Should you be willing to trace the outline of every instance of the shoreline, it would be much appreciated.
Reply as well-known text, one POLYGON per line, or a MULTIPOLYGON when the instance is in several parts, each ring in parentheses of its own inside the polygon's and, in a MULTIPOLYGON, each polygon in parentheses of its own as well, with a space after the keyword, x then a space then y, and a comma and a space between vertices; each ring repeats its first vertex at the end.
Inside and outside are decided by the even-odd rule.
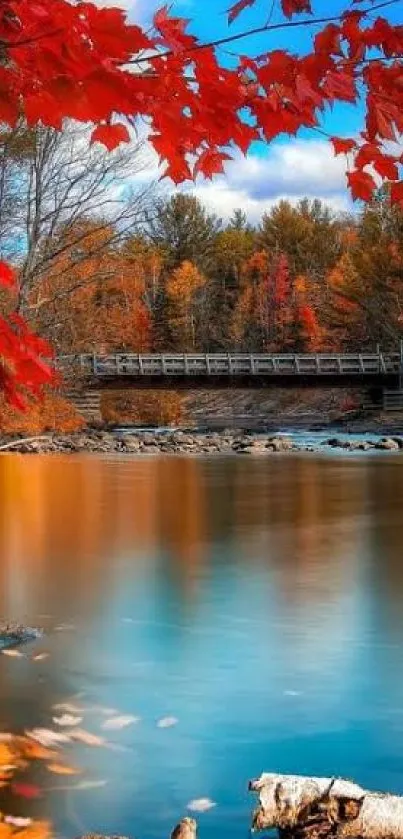
POLYGON ((280 429, 275 432, 269 428, 265 430, 247 431, 228 428, 220 431, 179 429, 142 430, 138 429, 93 429, 67 434, 50 433, 32 437, 12 436, 0 438, 0 454, 75 454, 79 453, 141 455, 175 454, 209 455, 218 454, 247 455, 266 455, 276 453, 304 452, 319 452, 327 449, 362 452, 373 450, 403 452, 403 427, 398 434, 392 425, 375 428, 370 423, 361 428, 361 423, 353 428, 330 425, 319 427, 280 429))

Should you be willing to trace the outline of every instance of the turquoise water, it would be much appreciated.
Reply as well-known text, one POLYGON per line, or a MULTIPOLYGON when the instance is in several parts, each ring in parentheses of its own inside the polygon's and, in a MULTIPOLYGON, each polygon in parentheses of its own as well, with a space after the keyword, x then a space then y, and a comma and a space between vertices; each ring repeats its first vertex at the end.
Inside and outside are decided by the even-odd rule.
POLYGON ((208 798, 217 806, 197 815, 201 839, 220 839, 224 832, 246 839, 253 802, 246 782, 264 770, 350 776, 366 786, 403 792, 403 466, 399 457, 291 456, 283 459, 191 458, 3 457, 0 461, 0 612, 9 617, 45 626, 45 638, 24 649, 25 658, 0 658, 0 729, 7 731, 43 726, 56 730, 54 703, 71 703, 83 720, 80 727, 107 740, 105 746, 67 745, 63 752, 83 773, 76 777, 57 777, 36 763, 26 778, 41 789, 41 797, 31 802, 3 791, 0 807, 10 812, 52 818, 59 836, 73 837, 87 831, 128 835, 140 839, 166 837, 193 799, 208 798), (124 715, 139 717, 125 728, 104 729, 106 720, 124 715), (50 653, 45 660, 32 661, 32 654, 50 653), (158 727, 167 718, 176 725, 158 727))

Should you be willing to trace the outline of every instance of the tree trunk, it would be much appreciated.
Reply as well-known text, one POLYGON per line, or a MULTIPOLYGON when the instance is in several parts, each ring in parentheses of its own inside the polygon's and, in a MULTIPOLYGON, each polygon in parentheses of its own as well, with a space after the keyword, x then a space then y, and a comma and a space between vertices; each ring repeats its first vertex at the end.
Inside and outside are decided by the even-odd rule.
POLYGON ((258 830, 278 828, 281 839, 342 839, 349 837, 353 839, 403 839, 403 797, 386 794, 370 792, 348 780, 275 774, 264 774, 258 779, 250 782, 249 789, 259 794, 259 808, 254 812, 252 828, 258 830))

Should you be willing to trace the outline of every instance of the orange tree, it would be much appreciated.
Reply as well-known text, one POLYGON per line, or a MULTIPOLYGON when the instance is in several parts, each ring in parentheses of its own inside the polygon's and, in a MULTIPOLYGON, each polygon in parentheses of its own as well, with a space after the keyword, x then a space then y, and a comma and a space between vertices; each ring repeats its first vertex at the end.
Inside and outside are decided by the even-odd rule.
MULTIPOLYGON (((319 129, 324 111, 336 102, 363 103, 363 130, 353 138, 331 137, 334 152, 348 155, 347 179, 354 199, 370 200, 379 181, 389 182, 392 201, 403 201, 403 183, 400 170, 401 150, 394 144, 403 131, 403 96, 402 69, 403 27, 388 20, 388 10, 400 0, 346 0, 343 14, 318 17, 316 0, 278 0, 284 19, 275 25, 267 21, 267 0, 238 0, 228 12, 229 26, 248 7, 262 5, 262 25, 253 29, 254 34, 316 25, 311 50, 302 56, 285 49, 270 50, 255 57, 239 54, 232 67, 222 65, 216 48, 235 41, 241 48, 247 33, 243 30, 203 44, 188 28, 188 21, 171 16, 167 6, 156 12, 150 32, 127 22, 124 12, 115 8, 99 8, 92 3, 63 0, 0 0, 0 122, 13 127, 23 118, 29 126, 39 123, 61 129, 64 117, 94 124, 92 139, 112 148, 129 140, 129 125, 142 116, 149 126, 150 140, 166 167, 165 173, 176 183, 200 175, 212 177, 237 148, 246 153, 254 139, 269 141, 283 133, 294 134, 301 128, 319 129)), ((40 361, 46 349, 19 318, 13 316, 0 322, 1 383, 9 398, 18 401, 24 389, 35 393, 52 377, 49 368, 40 361)), ((10 267, 0 263, 0 281, 8 286, 14 281, 10 267)))

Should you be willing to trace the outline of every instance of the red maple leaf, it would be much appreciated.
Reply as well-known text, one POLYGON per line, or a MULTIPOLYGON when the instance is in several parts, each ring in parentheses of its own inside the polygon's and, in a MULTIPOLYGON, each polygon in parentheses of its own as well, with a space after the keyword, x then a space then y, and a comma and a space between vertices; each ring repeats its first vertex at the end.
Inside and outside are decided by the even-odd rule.
POLYGON ((130 142, 130 136, 127 127, 121 123, 116 123, 112 124, 100 125, 92 131, 91 142, 101 142, 110 151, 114 149, 123 142, 130 142))
POLYGON ((346 154, 356 149, 356 142, 352 139, 335 137, 331 137, 331 141, 333 145, 335 154, 337 155, 342 154, 346 154))
POLYGON ((15 286, 15 273, 13 269, 9 265, 3 261, 0 261, 0 284, 7 287, 11 288, 15 286))
POLYGON ((403 204, 403 181, 399 181, 398 183, 393 183, 391 186, 391 200, 397 203, 403 204))
POLYGON ((252 6, 257 0, 238 0, 228 11, 228 19, 229 25, 240 15, 242 11, 248 7, 252 6))
POLYGON ((372 198, 377 185, 373 177, 368 172, 358 171, 354 171, 347 174, 348 181, 352 194, 354 200, 361 200, 367 202, 372 198))
POLYGON ((284 15, 289 18, 295 14, 308 13, 312 13, 312 10, 310 0, 282 0, 282 7, 284 15))
POLYGON ((211 179, 215 174, 219 174, 223 172, 223 164, 225 160, 229 160, 231 159, 230 155, 211 149, 206 149, 199 158, 194 167, 193 173, 195 178, 201 172, 206 178, 211 179))

